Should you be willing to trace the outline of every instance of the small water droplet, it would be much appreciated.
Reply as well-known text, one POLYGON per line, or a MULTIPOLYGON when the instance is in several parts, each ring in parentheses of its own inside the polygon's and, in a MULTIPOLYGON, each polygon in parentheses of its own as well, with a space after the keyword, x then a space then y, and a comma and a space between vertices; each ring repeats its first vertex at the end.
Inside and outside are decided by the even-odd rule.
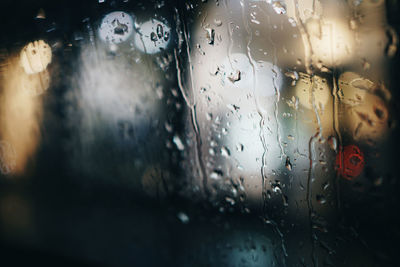
POLYGON ((319 204, 325 204, 326 202, 326 198, 322 195, 316 195, 316 199, 319 204))
POLYGON ((286 76, 290 78, 295 81, 297 81, 299 79, 299 75, 297 71, 289 71, 285 73, 285 77, 286 76))
POLYGON ((212 156, 216 155, 215 154, 215 152, 213 148, 210 148, 209 150, 209 154, 212 156))
POLYGON ((226 147, 221 147, 221 148, 220 152, 222 156, 227 157, 231 156, 230 155, 230 150, 226 147))
POLYGON ((161 39, 164 35, 163 26, 160 24, 158 24, 157 27, 157 34, 158 38, 159 38, 161 39))
POLYGON ((356 30, 358 27, 358 23, 356 19, 352 18, 349 22, 350 29, 352 30, 356 30))
POLYGON ((288 20, 292 27, 296 27, 297 25, 297 24, 294 18, 290 17, 289 16, 288 20))
POLYGON ((292 169, 292 165, 290 161, 290 158, 288 157, 287 156, 285 166, 290 172, 292 169))
POLYGON ((363 59, 362 62, 362 66, 364 70, 366 70, 370 69, 370 63, 365 59, 363 59))
POLYGON ((234 199, 229 197, 225 197, 225 201, 231 205, 233 205, 231 206, 235 205, 235 200, 234 199))
POLYGON ((228 76, 228 79, 233 83, 238 82, 236 81, 240 81, 241 77, 241 72, 238 70, 235 71, 228 76))
POLYGON ((189 223, 189 219, 190 220, 188 216, 188 215, 183 212, 179 212, 177 215, 178 219, 184 224, 185 224, 189 223))
POLYGON ((169 31, 165 31, 164 34, 164 41, 168 41, 170 35, 169 31))
POLYGON ((232 104, 228 104, 227 107, 232 111, 237 111, 241 108, 239 106, 232 104))
POLYGON ((214 29, 208 28, 204 29, 206 30, 206 37, 208 41, 208 44, 212 45, 214 44, 215 34, 215 33, 214 29))
POLYGON ((271 187, 273 192, 276 193, 282 193, 282 190, 281 185, 279 181, 275 181, 274 183, 271 183, 271 187))
POLYGON ((288 197, 287 196, 282 194, 282 201, 284 206, 287 207, 289 205, 288 202, 288 197))
POLYGON ((46 15, 44 9, 42 8, 40 8, 36 16, 36 19, 46 19, 46 15))
POLYGON ((222 177, 223 176, 223 172, 219 170, 215 170, 210 174, 210 178, 216 180, 222 177))
POLYGON ((278 1, 277 1, 273 3, 272 6, 274 10, 277 14, 286 14, 286 8, 278 1))
POLYGON ((172 133, 173 132, 173 128, 172 124, 171 124, 167 122, 165 124, 165 130, 166 128, 167 132, 172 133))
POLYGON ((180 138, 179 137, 175 135, 173 138, 173 141, 176 146, 179 149, 177 150, 183 151, 184 149, 184 145, 180 138))
POLYGON ((222 25, 222 21, 219 19, 214 19, 214 24, 218 27, 222 25))
POLYGON ((323 183, 321 187, 322 187, 323 190, 326 190, 329 186, 329 182, 324 182, 326 183, 323 183))
POLYGON ((390 44, 387 48, 387 52, 386 52, 388 57, 392 57, 396 54, 397 48, 398 47, 394 44, 390 44))
POLYGON ((236 145, 236 149, 238 152, 242 152, 244 148, 243 144, 240 143, 236 145))
POLYGON ((330 136, 328 139, 328 143, 331 149, 335 151, 337 150, 337 140, 334 136, 330 136))
POLYGON ((151 41, 155 42, 159 39, 158 38, 155 32, 152 32, 150 35, 150 37, 151 41))

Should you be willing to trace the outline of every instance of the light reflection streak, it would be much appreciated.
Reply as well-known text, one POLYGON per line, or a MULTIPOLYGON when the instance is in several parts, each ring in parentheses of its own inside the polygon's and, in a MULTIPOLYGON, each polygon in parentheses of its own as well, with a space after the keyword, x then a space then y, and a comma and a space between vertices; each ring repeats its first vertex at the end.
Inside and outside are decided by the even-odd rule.
POLYGON ((72 169, 110 182, 119 182, 121 176, 125 177, 140 170, 143 163, 149 158, 155 158, 158 154, 145 151, 162 142, 158 140, 151 140, 150 136, 154 134, 152 128, 162 119, 161 108, 165 80, 163 79, 162 70, 152 62, 137 56, 121 56, 120 52, 115 55, 110 55, 105 48, 88 43, 83 46, 77 62, 77 71, 73 75, 72 85, 66 96, 66 102, 70 104, 67 122, 73 134, 69 141, 68 150, 71 156, 70 164, 72 169), (128 149, 134 156, 128 159, 126 157, 128 149), (125 167, 115 168, 115 164, 125 167))
MULTIPOLYGON (((209 162, 207 170, 208 175, 216 170, 221 169, 224 177, 244 177, 244 183, 246 187, 247 198, 250 202, 259 203, 262 189, 261 180, 257 178, 260 174, 260 168, 264 147, 260 139, 260 116, 254 103, 256 101, 265 116, 265 123, 262 128, 268 154, 268 172, 275 171, 284 166, 286 158, 280 156, 283 148, 277 140, 278 132, 284 131, 278 125, 278 121, 273 119, 277 110, 274 101, 284 85, 284 80, 281 69, 270 62, 271 55, 264 56, 256 50, 257 55, 251 63, 246 52, 246 44, 243 39, 237 41, 242 45, 235 45, 237 36, 247 34, 239 18, 241 13, 240 4, 231 4, 235 23, 228 22, 228 18, 217 16, 223 22, 214 28, 214 15, 219 13, 218 9, 209 10, 194 35, 193 40, 199 50, 192 50, 193 71, 190 79, 194 80, 197 103, 199 125, 201 125, 203 134, 202 139, 209 142, 203 142, 203 154, 207 155, 209 151, 220 151, 220 148, 226 147, 231 152, 228 157, 222 153, 206 156, 209 162), (203 28, 206 27, 215 30, 215 42, 210 44, 209 39, 203 28), (218 147, 206 136, 210 134, 216 137, 215 143, 218 147), (235 147, 243 145, 243 151, 237 151, 235 147), (233 25, 237 25, 234 32, 229 31, 233 25), (257 80, 256 89, 252 90, 255 79, 257 80)), ((212 179, 211 188, 222 181, 212 179)))
POLYGON ((40 75, 49 76, 47 72, 43 74, 32 74, 37 76, 32 76, 26 73, 20 64, 19 56, 10 56, 7 63, 2 70, 0 98, 0 139, 10 144, 15 152, 15 164, 10 162, 11 156, 6 154, 4 165, 15 165, 14 169, 10 172, 17 174, 22 174, 25 170, 29 161, 34 155, 40 142, 40 127, 43 115, 43 100, 39 97, 32 97, 45 90, 49 85, 49 78, 43 83, 40 75))
MULTIPOLYGON (((319 133, 316 147, 327 147, 326 141, 333 132, 333 117, 331 101, 330 82, 318 75, 311 79, 309 75, 295 82, 295 86, 291 87, 283 75, 281 69, 292 70, 296 63, 291 53, 280 54, 280 46, 295 47, 302 51, 301 40, 292 37, 292 32, 276 34, 273 26, 280 23, 284 15, 278 15, 265 8, 265 3, 258 3, 262 16, 256 17, 260 24, 252 24, 246 33, 244 23, 237 18, 241 16, 240 4, 229 3, 229 13, 225 17, 218 8, 207 9, 207 15, 200 20, 198 29, 193 36, 193 42, 197 48, 192 49, 193 72, 190 78, 194 80, 199 122, 203 133, 202 139, 209 141, 203 143, 203 153, 207 162, 207 174, 212 176, 217 169, 223 173, 220 180, 213 178, 210 187, 223 187, 224 179, 231 177, 243 177, 249 203, 261 203, 262 187, 259 177, 260 173, 260 166, 265 166, 266 181, 265 190, 273 191, 275 180, 281 181, 283 185, 292 183, 293 177, 300 177, 296 184, 307 185, 307 178, 303 171, 309 167, 309 140, 317 129, 319 133), (209 44, 203 27, 215 29, 215 44, 209 44), (301 105, 293 110, 286 105, 286 101, 294 97, 301 105), (255 101, 265 117, 261 129, 259 113, 256 108, 255 101), (228 157, 222 153, 217 153, 221 147, 226 147, 230 152, 228 157), (245 35, 253 35, 253 41, 247 45, 245 35), (284 167, 289 156, 293 168, 284 167), (260 140, 260 131, 264 137, 265 147, 260 140), (262 156, 265 152, 266 164, 262 164, 262 156), (222 21, 214 28, 215 19, 222 21), (249 57, 253 60, 254 72, 250 62, 249 57), (243 145, 243 149, 236 150, 235 147, 243 145), (249 56, 246 50, 251 45, 249 56), (275 60, 277 65, 272 64, 270 60, 275 60), (253 91, 254 78, 257 82, 253 91)), ((299 190, 282 189, 278 192, 291 192, 290 201, 302 200, 305 194, 299 190)), ((323 165, 316 160, 315 173, 319 174, 323 165)), ((307 211, 306 203, 299 209, 307 211)), ((286 26, 293 29, 288 21, 286 26)), ((329 73, 324 73, 322 77, 329 76, 329 73)), ((302 216, 307 217, 308 213, 304 212, 302 216)))

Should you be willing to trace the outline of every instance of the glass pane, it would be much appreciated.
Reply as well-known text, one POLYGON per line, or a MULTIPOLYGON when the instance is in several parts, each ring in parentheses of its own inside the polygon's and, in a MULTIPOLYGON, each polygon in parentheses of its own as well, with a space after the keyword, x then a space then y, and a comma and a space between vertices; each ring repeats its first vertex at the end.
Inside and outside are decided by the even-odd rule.
POLYGON ((390 0, 236 0, 143 1, 121 0, 83 1, 6 1, 0 3, 2 15, 0 46, 0 242, 8 259, 24 264, 57 261, 68 265, 161 266, 396 266, 399 235, 397 160, 398 142, 398 37, 400 4, 390 0))

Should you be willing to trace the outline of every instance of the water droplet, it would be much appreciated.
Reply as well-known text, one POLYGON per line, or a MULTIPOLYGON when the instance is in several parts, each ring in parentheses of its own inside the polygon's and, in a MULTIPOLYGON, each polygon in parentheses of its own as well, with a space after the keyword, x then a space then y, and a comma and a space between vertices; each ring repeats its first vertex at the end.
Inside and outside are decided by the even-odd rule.
POLYGON ((289 205, 288 202, 288 197, 287 196, 282 194, 282 201, 284 206, 287 207, 289 205))
POLYGON ((225 197, 225 201, 231 205, 233 205, 231 206, 235 205, 235 200, 234 199, 229 197, 225 197))
POLYGON ((352 18, 349 22, 349 25, 351 30, 356 30, 358 28, 358 24, 357 20, 353 18, 353 20, 352 18))
POLYGON ((286 8, 278 1, 277 1, 273 3, 272 6, 274 10, 277 14, 286 14, 286 8))
POLYGON ((36 19, 46 19, 46 15, 44 9, 42 8, 40 8, 36 16, 36 19))
POLYGON ((164 41, 168 41, 170 35, 169 31, 165 31, 164 34, 164 41))
POLYGON ((230 150, 226 147, 221 147, 221 148, 220 152, 222 156, 227 157, 231 156, 230 155, 230 150))
POLYGON ((157 25, 157 30, 156 28, 158 38, 162 38, 164 35, 163 26, 160 24, 157 25))
POLYGON ((287 156, 285 166, 290 172, 292 169, 292 165, 290 161, 290 158, 288 157, 287 156))
POLYGON ((158 38, 155 32, 151 32, 151 33, 150 37, 151 41, 155 42, 159 39, 158 38))
POLYGON ((216 180, 222 177, 223 176, 223 172, 219 170, 215 170, 210 174, 210 178, 216 180))
POLYGON ((328 139, 328 143, 331 149, 335 151, 337 150, 337 140, 334 136, 330 136, 328 139))
POLYGON ((362 62, 362 66, 364 70, 366 70, 370 69, 370 63, 365 59, 363 59, 362 62))
POLYGON ((359 6, 362 2, 364 0, 355 0, 351 1, 354 6, 359 6))
POLYGON ((326 190, 329 186, 329 182, 324 182, 326 183, 323 183, 321 187, 322 187, 323 190, 326 190))
POLYGON ((241 77, 241 72, 238 70, 235 71, 228 76, 228 79, 233 83, 238 82, 236 81, 240 81, 241 77))
POLYGON ((171 124, 167 122, 165 124, 165 130, 166 128, 167 132, 172 133, 173 132, 173 128, 172 124, 171 124))
POLYGON ((212 45, 214 44, 215 34, 215 33, 214 29, 208 28, 204 29, 206 30, 206 37, 208 41, 208 44, 212 45))
POLYGON ((389 27, 387 31, 387 36, 390 38, 389 43, 386 48, 386 53, 388 57, 392 57, 396 54, 397 50, 398 38, 397 34, 395 30, 389 27))
POLYGON ((183 151, 184 149, 184 145, 180 138, 179 137, 175 135, 173 138, 173 141, 176 146, 179 149, 177 150, 183 151))
POLYGON ((392 57, 396 54, 397 48, 398 47, 394 44, 390 44, 387 48, 387 52, 386 52, 388 57, 392 57))
POLYGON ((295 81, 297 81, 299 79, 299 75, 297 71, 289 71, 285 73, 285 77, 286 76, 290 78, 295 81))
POLYGON ((290 17, 289 16, 288 20, 292 27, 296 27, 297 25, 297 24, 294 18, 290 17))
POLYGON ((243 144, 240 144, 240 143, 236 145, 236 149, 238 152, 242 152, 244 148, 243 144))
POLYGON ((322 195, 316 195, 316 199, 319 204, 325 204, 326 202, 326 198, 322 195))
POLYGON ((177 215, 178 219, 184 224, 185 224, 189 223, 189 219, 190 220, 188 216, 188 215, 183 212, 179 212, 177 215))
POLYGON ((228 104, 227 107, 232 111, 237 111, 241 108, 239 106, 232 104, 228 104))
POLYGON ((209 154, 212 156, 216 155, 215 154, 215 150, 213 148, 209 148, 209 154))
POLYGON ((214 19, 214 24, 218 27, 222 25, 222 21, 219 19, 214 19))
POLYGON ((275 181, 275 182, 271 184, 272 191, 275 193, 282 193, 282 190, 281 185, 279 181, 275 181))

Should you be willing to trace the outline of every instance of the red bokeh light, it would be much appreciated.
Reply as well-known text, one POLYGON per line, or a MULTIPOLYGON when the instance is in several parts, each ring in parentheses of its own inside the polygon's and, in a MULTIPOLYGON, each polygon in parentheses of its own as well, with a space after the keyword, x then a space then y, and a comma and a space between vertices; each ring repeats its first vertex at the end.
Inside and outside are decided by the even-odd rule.
POLYGON ((363 170, 365 164, 364 155, 362 151, 355 145, 349 145, 340 150, 336 157, 336 166, 337 170, 342 177, 348 180, 352 180, 359 176, 363 170))

